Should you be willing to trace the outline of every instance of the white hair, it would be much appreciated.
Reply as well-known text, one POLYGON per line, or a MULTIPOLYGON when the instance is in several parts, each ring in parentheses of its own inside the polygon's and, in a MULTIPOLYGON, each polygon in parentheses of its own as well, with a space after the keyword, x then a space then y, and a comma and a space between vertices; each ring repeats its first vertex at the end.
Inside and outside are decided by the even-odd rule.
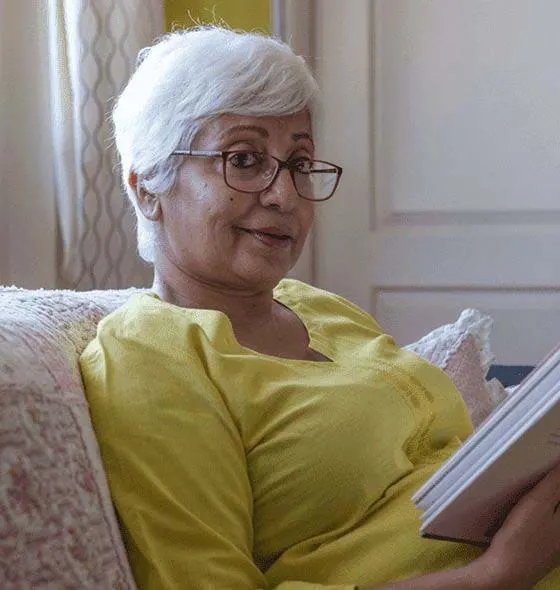
POLYGON ((189 149, 196 135, 206 123, 223 114, 250 116, 281 116, 294 114, 306 109, 313 112, 318 96, 317 84, 303 58, 296 55, 288 45, 276 39, 259 34, 238 32, 220 27, 200 27, 167 34, 151 47, 140 51, 137 68, 118 100, 113 113, 116 146, 120 156, 123 182, 136 213, 139 255, 152 264, 155 257, 157 224, 145 218, 138 206, 135 193, 128 184, 129 173, 134 172, 142 179, 142 186, 150 193, 161 196, 169 195, 175 183, 181 159, 170 154, 176 149, 189 149))

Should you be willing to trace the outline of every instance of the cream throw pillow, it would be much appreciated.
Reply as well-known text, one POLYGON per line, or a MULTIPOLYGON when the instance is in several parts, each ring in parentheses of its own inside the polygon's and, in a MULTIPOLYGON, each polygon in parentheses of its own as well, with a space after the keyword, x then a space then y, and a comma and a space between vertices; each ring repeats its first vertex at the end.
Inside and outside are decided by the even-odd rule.
POLYGON ((490 346, 490 332, 493 321, 491 317, 473 309, 466 309, 460 315, 457 321, 437 328, 416 342, 404 347, 407 350, 415 353, 437 366, 447 373, 461 393, 468 408, 475 429, 507 395, 506 390, 498 380, 486 381, 486 374, 494 359, 490 346))

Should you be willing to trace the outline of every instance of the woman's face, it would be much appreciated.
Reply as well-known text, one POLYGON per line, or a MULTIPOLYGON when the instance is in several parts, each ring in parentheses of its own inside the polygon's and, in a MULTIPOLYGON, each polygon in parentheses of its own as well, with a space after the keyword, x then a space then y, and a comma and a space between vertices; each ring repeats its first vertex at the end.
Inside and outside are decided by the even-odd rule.
MULTIPOLYGON (((186 157, 179 171, 176 184, 171 194, 161 200, 161 220, 157 261, 165 258, 165 266, 188 277, 212 286, 236 290, 261 290, 273 288, 295 264, 301 252, 314 218, 314 203, 298 196, 288 170, 283 169, 269 188, 257 193, 240 192, 226 185, 223 174, 223 162, 221 157, 186 157), (274 238, 274 234, 288 237, 274 238)), ((295 115, 280 117, 251 117, 224 115, 210 123, 200 132, 192 146, 192 150, 217 150, 224 151, 243 150, 266 153, 282 160, 289 160, 299 157, 314 158, 314 148, 309 113, 303 112, 295 115)))

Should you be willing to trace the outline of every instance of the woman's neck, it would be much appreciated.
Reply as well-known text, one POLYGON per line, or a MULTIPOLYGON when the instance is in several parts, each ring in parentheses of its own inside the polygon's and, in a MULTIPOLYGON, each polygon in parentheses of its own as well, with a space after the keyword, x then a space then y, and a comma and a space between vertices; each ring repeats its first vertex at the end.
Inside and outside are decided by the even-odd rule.
POLYGON ((164 301, 184 308, 213 309, 223 312, 228 316, 234 327, 239 326, 247 327, 265 324, 275 317, 278 305, 274 300, 272 289, 264 290, 237 289, 217 284, 208 283, 189 277, 183 276, 179 279, 165 276, 155 270, 152 290, 164 301))

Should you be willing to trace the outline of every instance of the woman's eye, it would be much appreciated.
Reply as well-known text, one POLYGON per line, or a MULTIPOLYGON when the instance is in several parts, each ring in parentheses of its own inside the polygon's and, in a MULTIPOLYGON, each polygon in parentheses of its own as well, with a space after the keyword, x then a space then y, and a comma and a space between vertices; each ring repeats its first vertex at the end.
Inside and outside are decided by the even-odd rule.
POLYGON ((261 164, 263 159, 263 154, 255 152, 243 152, 239 151, 241 152, 236 152, 230 155, 228 159, 228 163, 233 166, 237 168, 249 168, 261 164))
POLYGON ((303 173, 309 173, 312 169, 313 165, 313 161, 306 157, 300 157, 292 160, 291 163, 298 172, 303 173))

